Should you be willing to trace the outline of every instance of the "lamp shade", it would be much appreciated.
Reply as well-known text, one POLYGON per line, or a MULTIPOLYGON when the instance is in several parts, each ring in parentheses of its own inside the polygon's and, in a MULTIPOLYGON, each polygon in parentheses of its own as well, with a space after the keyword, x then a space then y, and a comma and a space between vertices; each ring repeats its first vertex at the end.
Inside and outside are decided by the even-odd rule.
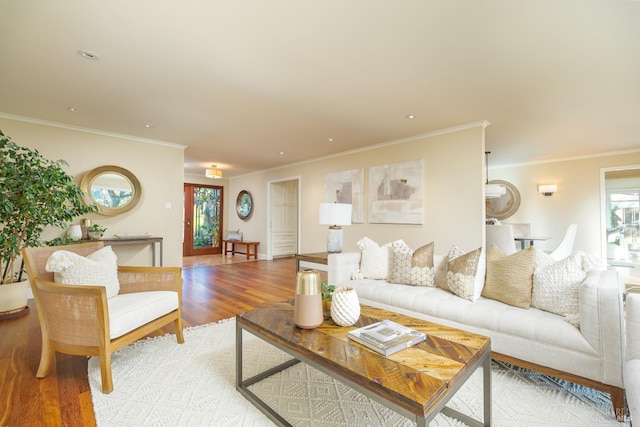
POLYGON ((351 225, 352 204, 330 203, 321 203, 319 209, 319 224, 326 225, 335 225, 339 226, 344 225, 351 225))
POLYGON ((222 178, 222 170, 218 169, 216 165, 212 165, 212 167, 205 170, 205 176, 208 178, 218 179, 222 178))

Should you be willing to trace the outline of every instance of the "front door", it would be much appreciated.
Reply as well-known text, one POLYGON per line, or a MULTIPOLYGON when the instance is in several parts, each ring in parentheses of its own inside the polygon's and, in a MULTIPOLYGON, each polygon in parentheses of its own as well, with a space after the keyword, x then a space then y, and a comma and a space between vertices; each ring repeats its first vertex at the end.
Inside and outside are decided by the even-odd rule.
POLYGON ((184 184, 184 220, 183 255, 188 256, 212 254, 221 254, 221 249, 223 198, 223 187, 197 184, 184 184))

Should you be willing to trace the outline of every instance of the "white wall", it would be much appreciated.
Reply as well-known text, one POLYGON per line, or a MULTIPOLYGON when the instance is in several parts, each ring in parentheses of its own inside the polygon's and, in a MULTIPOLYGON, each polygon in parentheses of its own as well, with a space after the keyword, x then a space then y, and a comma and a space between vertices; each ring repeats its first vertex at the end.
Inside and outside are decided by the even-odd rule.
MULTIPOLYGON (((116 165, 131 171, 141 183, 142 197, 138 205, 130 211, 116 216, 106 216, 95 214, 85 216, 106 227, 105 237, 111 237, 115 234, 126 233, 146 233, 164 237, 164 266, 182 266, 182 182, 184 166, 184 147, 169 144, 161 145, 131 139, 51 126, 44 123, 27 122, 0 117, 0 129, 18 145, 37 149, 44 156, 53 160, 64 159, 69 165, 67 171, 79 186, 83 174, 96 167, 106 165, 116 165), (167 204, 171 204, 171 209, 166 209, 167 204)), ((149 246, 114 246, 120 265, 151 265, 151 253, 149 246)), ((48 229, 42 238, 48 239, 62 235, 66 231, 59 229, 48 229)), ((80 217, 73 222, 79 225, 80 217)))
POLYGON ((521 206, 514 215, 502 222, 530 223, 532 235, 554 237, 548 241, 535 244, 542 249, 551 250, 559 244, 568 226, 574 222, 579 225, 574 249, 601 256, 602 241, 601 234, 601 193, 600 172, 602 168, 640 164, 640 152, 603 156, 512 167, 491 169, 489 174, 492 179, 506 180, 515 185, 521 195, 521 206), (558 184, 558 192, 547 198, 539 193, 537 187, 541 184, 558 184))
POLYGON ((359 168, 365 168, 365 207, 369 201, 367 189, 367 167, 423 159, 424 220, 422 225, 392 224, 369 224, 365 208, 365 223, 344 227, 344 251, 357 250, 356 242, 365 235, 382 244, 398 238, 403 239, 414 249, 434 240, 436 253, 445 254, 454 243, 466 251, 482 246, 483 241, 484 211, 483 194, 484 124, 476 124, 469 127, 448 130, 400 142, 385 144, 364 150, 333 157, 230 179, 228 195, 232 202, 242 189, 252 193, 254 201, 254 212, 249 220, 243 222, 229 209, 229 228, 240 228, 247 240, 260 241, 259 252, 261 258, 267 257, 269 243, 268 202, 267 197, 268 181, 300 178, 300 253, 325 251, 327 226, 318 224, 318 206, 323 200, 324 174, 359 168))

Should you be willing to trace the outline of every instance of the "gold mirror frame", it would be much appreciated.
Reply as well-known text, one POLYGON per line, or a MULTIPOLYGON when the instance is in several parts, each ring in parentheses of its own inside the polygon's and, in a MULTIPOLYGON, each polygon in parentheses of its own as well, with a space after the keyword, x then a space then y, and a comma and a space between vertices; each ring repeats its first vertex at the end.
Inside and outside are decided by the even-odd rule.
POLYGON ((500 180, 493 180, 488 182, 491 184, 498 184, 504 186, 506 189, 506 193, 498 198, 486 199, 485 203, 486 205, 486 218, 489 219, 493 218, 499 220, 503 220, 508 218, 515 214, 520 205, 520 193, 514 185, 506 181, 500 180))
MULTIPOLYGON (((83 177, 80 184, 81 189, 86 193, 91 203, 98 207, 98 213, 108 216, 113 216, 127 212, 134 208, 140 200, 142 193, 140 182, 133 173, 121 167, 112 165, 107 165, 95 168, 86 173, 83 177), (117 179, 124 179, 132 193, 126 202, 120 206, 114 207, 106 205, 95 199, 92 190, 98 179, 110 174, 117 175, 117 179)), ((125 187, 124 191, 128 190, 125 187)))

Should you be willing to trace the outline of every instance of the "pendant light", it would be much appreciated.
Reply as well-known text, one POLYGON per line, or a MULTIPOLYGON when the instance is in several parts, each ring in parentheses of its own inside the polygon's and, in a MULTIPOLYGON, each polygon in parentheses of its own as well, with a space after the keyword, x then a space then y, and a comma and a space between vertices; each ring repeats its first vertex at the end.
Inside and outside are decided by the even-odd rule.
POLYGON ((208 178, 218 179, 222 178, 222 170, 218 169, 216 165, 212 165, 212 167, 205 170, 205 176, 208 178))
POLYGON ((497 184, 489 184, 488 175, 488 156, 490 153, 490 151, 486 151, 485 154, 486 179, 485 186, 485 198, 488 199, 498 198, 506 194, 506 189, 504 186, 497 184))

